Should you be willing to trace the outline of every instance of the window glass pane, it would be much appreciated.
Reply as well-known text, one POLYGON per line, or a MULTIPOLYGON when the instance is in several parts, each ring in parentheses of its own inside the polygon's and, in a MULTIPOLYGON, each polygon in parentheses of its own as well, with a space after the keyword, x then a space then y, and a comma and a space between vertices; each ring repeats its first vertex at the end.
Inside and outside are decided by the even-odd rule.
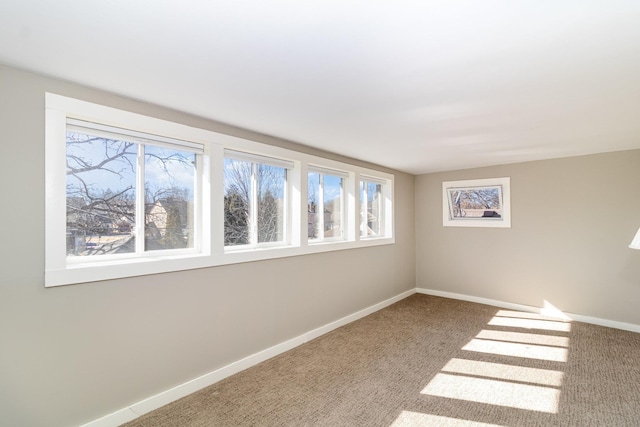
POLYGON ((367 189, 368 193, 368 204, 367 209, 368 211, 367 228, 370 232, 370 235, 379 235, 381 230, 380 216, 381 212, 381 184, 368 183, 367 189))
POLYGON ((331 175, 327 175, 315 172, 308 173, 308 238, 311 240, 322 240, 326 238, 338 238, 343 236, 342 218, 342 187, 343 178, 331 175))
POLYGON ((249 221, 250 209, 250 203, 252 191, 252 163, 244 161, 232 159, 225 159, 224 166, 225 191, 224 196, 224 242, 225 246, 243 245, 250 243, 250 237, 249 233, 250 227, 249 221))
POLYGON ((324 175, 323 196, 324 194, 324 238, 343 237, 342 214, 342 178, 330 175, 324 175))
POLYGON ((365 193, 366 184, 364 181, 360 181, 359 190, 360 214, 360 236, 363 237, 367 236, 366 221, 367 216, 366 215, 366 203, 367 205, 366 196, 366 191, 365 193))
POLYGON ((66 132, 66 160, 67 164, 66 193, 67 214, 66 218, 67 256, 90 256, 134 252, 136 160, 138 147, 135 143, 104 138, 82 133, 66 132))
POLYGON ((320 218, 318 214, 320 207, 319 192, 320 194, 320 183, 321 175, 318 173, 309 173, 308 176, 308 239, 316 239, 320 236, 318 230, 320 218))
POLYGON ((258 243, 267 242, 278 242, 284 240, 285 218, 284 214, 285 198, 286 169, 282 167, 274 166, 263 164, 257 164, 257 203, 258 201, 257 211, 258 243))
POLYGON ((156 250, 190 248, 194 248, 194 209, 195 161, 195 154, 177 150, 145 145, 145 250, 156 250))
POLYGON ((372 182, 361 181, 360 186, 361 225, 361 237, 373 236, 377 236, 381 234, 381 219, 382 207, 381 192, 382 188, 381 184, 371 183, 372 182))

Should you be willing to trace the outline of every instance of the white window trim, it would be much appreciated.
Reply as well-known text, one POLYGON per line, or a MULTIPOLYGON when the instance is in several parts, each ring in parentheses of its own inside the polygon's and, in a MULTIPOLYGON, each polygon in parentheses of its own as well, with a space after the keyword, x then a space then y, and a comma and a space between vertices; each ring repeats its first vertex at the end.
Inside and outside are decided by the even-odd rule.
POLYGON ((291 241, 291 230, 289 218, 292 216, 291 211, 291 181, 290 176, 296 165, 295 161, 272 157, 251 153, 225 149, 224 154, 225 159, 230 159, 244 161, 252 164, 251 206, 250 218, 256 218, 258 206, 257 201, 258 197, 257 190, 258 186, 256 181, 257 168, 259 164, 280 167, 286 170, 285 178, 283 219, 284 225, 283 236, 283 240, 271 242, 258 242, 258 224, 252 221, 250 223, 250 243, 243 245, 234 245, 224 246, 225 253, 232 252, 247 251, 251 251, 256 249, 289 246, 291 241))
POLYGON ((46 115, 45 140, 46 195, 45 206, 45 287, 98 281, 230 264, 389 244, 395 243, 393 225, 394 209, 393 204, 394 178, 391 174, 240 138, 188 126, 54 94, 47 93, 45 97, 46 115), (66 161, 66 127, 68 118, 103 124, 137 134, 142 139, 145 134, 165 136, 170 142, 176 140, 194 144, 202 149, 201 209, 195 209, 202 214, 196 220, 201 231, 200 246, 188 251, 159 251, 148 256, 81 262, 68 262, 66 255, 66 161), (286 228, 287 242, 280 244, 224 250, 224 153, 232 152, 272 159, 276 163, 287 164, 287 193, 286 228), (307 187, 308 171, 325 171, 330 174, 343 173, 344 239, 326 239, 319 242, 307 239, 307 187), (379 236, 360 238, 359 183, 361 179, 383 183, 384 222, 383 233, 379 236))
POLYGON ((510 183, 510 177, 493 178, 442 182, 443 226, 448 227, 472 227, 495 228, 511 228, 511 222, 510 183), (463 190, 480 187, 501 187, 500 202, 502 209, 502 216, 498 219, 492 218, 454 219, 450 211, 448 191, 452 189, 459 189, 463 190))
POLYGON ((209 266, 211 242, 211 226, 202 216, 210 217, 210 209, 202 210, 210 204, 210 165, 208 148, 213 142, 209 132, 174 123, 73 99, 46 93, 46 119, 45 138, 46 166, 45 249, 45 286, 52 286, 133 276, 209 266), (196 197, 196 206, 194 218, 194 228, 200 232, 193 249, 171 250, 108 256, 92 259, 74 259, 66 257, 66 175, 65 166, 67 120, 72 122, 72 128, 85 122, 103 124, 102 131, 109 132, 121 128, 126 135, 147 144, 145 135, 153 135, 152 144, 158 146, 156 135, 167 143, 177 142, 187 150, 203 154, 199 161, 203 173, 195 191, 201 197, 196 197), (128 131, 129 127, 137 131, 128 131))
POLYGON ((367 191, 364 192, 365 206, 365 210, 361 211, 359 206, 358 215, 359 220, 358 231, 361 240, 368 240, 385 239, 389 234, 393 234, 393 227, 394 223, 393 218, 393 185, 389 185, 388 180, 374 176, 360 174, 358 181, 358 199, 359 201, 360 182, 377 184, 381 184, 381 200, 378 201, 379 204, 380 216, 379 220, 380 224, 380 230, 378 234, 369 236, 367 235, 362 235, 362 228, 366 222, 363 217, 367 212, 366 206, 367 204, 367 191))
POLYGON ((204 144, 200 143, 173 138, 166 137, 161 135, 154 135, 137 131, 110 126, 99 123, 95 123, 68 117, 67 120, 67 129, 71 128, 80 132, 89 132, 93 135, 96 135, 111 139, 118 139, 122 138, 143 144, 173 149, 180 146, 183 150, 199 154, 204 154, 204 144))
POLYGON ((316 165, 310 164, 308 167, 308 173, 317 173, 325 175, 329 175, 339 177, 346 179, 350 177, 350 173, 345 171, 334 169, 316 165))
POLYGON ((66 263, 71 264, 80 264, 113 261, 134 258, 154 258, 158 256, 187 256, 198 255, 202 246, 202 216, 201 212, 202 206, 202 175, 199 171, 203 170, 203 158, 205 154, 204 144, 132 131, 79 120, 67 117, 66 131, 70 129, 74 132, 87 133, 94 136, 99 136, 111 139, 121 139, 139 144, 137 153, 136 196, 135 214, 137 230, 145 230, 144 199, 145 195, 143 190, 145 185, 145 157, 146 147, 152 146, 173 149, 178 149, 198 155, 196 159, 196 167, 197 175, 194 181, 194 214, 193 222, 194 237, 194 244, 192 248, 155 250, 152 252, 144 250, 144 239, 136 239, 135 251, 131 253, 102 255, 98 257, 66 257, 66 263))
MULTIPOLYGON (((320 206, 319 207, 321 214, 324 209, 324 177, 327 175, 342 178, 341 196, 340 200, 341 204, 340 210, 341 214, 341 218, 342 236, 325 238, 321 232, 320 237, 313 239, 308 239, 309 244, 314 245, 337 242, 343 241, 347 239, 347 234, 348 228, 346 225, 348 215, 347 212, 347 203, 345 202, 347 194, 346 188, 352 175, 348 172, 310 164, 308 166, 307 177, 309 173, 316 173, 320 175, 321 179, 318 198, 320 206)), ((317 227, 321 230, 324 230, 324 215, 322 213, 317 227)), ((308 236, 308 231, 306 235, 308 236)))

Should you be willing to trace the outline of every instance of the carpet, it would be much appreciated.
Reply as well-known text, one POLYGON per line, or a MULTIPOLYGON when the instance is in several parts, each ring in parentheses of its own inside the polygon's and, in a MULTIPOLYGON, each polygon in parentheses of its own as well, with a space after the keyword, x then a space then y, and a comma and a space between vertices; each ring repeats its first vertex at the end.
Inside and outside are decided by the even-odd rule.
POLYGON ((640 426, 640 334, 451 299, 415 294, 388 307, 129 422, 125 427, 191 426, 387 426, 640 426))

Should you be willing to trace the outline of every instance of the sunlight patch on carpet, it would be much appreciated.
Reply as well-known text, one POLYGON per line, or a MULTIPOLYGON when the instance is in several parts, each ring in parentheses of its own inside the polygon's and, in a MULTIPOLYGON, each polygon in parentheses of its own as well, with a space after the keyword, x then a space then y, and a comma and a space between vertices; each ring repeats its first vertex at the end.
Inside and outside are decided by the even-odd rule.
POLYGON ((435 426, 450 427, 503 427, 495 424, 490 424, 454 418, 421 413, 409 411, 402 411, 401 413, 390 427, 431 427, 435 426))
POLYGON ((564 348, 527 344, 479 339, 473 339, 461 349, 463 350, 482 353, 516 357, 562 362, 566 362, 568 357, 568 350, 564 348))
POLYGON ((495 380, 439 373, 434 378, 421 393, 428 395, 455 399, 500 406, 549 413, 557 413, 560 394, 560 389, 495 380))
POLYGON ((505 317, 501 317, 497 315, 488 322, 488 325, 495 326, 530 329, 536 329, 563 332, 570 332, 571 324, 567 322, 536 319, 527 318, 505 317))
MULTIPOLYGON (((451 358, 421 392, 422 395, 530 411, 548 414, 558 414, 561 391, 565 375, 561 366, 555 363, 551 366, 559 370, 529 366, 533 360, 566 363, 568 359, 571 327, 570 319, 548 303, 543 314, 505 310, 499 310, 487 323, 487 329, 483 329, 463 347, 460 356, 451 358), (481 360, 480 354, 493 355, 492 362, 481 360), (506 356, 501 359, 494 356, 506 356)), ((392 426, 494 426, 469 420, 403 411, 392 426)))
POLYGON ((569 344, 569 338, 560 336, 515 332, 509 332, 497 330, 482 330, 475 338, 500 341, 543 345, 568 348, 569 344))
POLYGON ((545 386, 550 386, 561 387, 564 375, 563 372, 545 369, 534 368, 472 360, 454 358, 447 363, 441 371, 445 372, 483 377, 487 377, 495 379, 537 384, 545 386))

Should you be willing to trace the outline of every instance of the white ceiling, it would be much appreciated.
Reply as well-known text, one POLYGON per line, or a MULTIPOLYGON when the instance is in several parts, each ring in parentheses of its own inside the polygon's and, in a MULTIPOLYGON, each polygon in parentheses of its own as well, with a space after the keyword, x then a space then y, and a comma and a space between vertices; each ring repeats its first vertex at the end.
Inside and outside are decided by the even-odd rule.
POLYGON ((462 0, 326 0, 320 1, 218 0, 0 0, 0 63, 50 75, 416 174, 429 172, 636 148, 640 148, 640 1, 462 0))

